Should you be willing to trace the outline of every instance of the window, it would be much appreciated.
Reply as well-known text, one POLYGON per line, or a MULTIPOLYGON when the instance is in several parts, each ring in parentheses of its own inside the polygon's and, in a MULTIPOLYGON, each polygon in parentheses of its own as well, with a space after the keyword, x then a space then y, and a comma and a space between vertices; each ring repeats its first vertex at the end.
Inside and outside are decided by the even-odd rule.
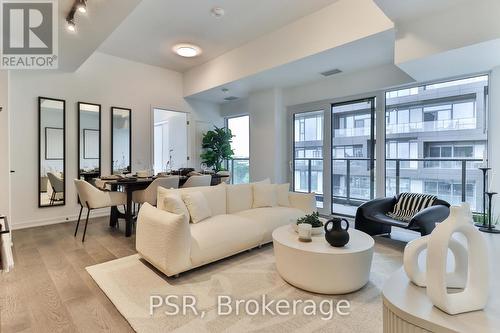
MULTIPOLYGON (((362 203, 374 197, 375 189, 375 144, 375 97, 359 100, 333 104, 331 108, 332 126, 332 171, 331 181, 332 197, 332 204, 331 211, 337 214, 354 215, 357 207, 362 203)), ((386 120, 396 119, 394 115, 389 115, 386 120)))
POLYGON ((458 203, 467 199, 474 210, 482 206, 482 190, 475 187, 482 183, 482 174, 477 168, 485 155, 487 144, 487 136, 484 121, 486 116, 488 76, 481 76, 470 78, 414 87, 414 94, 408 93, 408 88, 386 92, 386 195, 392 195, 408 189, 422 191, 435 194, 451 203, 458 203), (410 183, 403 183, 403 179, 411 179, 410 183), (466 177, 465 184, 462 184, 464 173, 466 177))
POLYGON ((317 207, 323 208, 323 128, 324 124, 323 111, 306 112, 294 114, 294 121, 293 172, 293 190, 297 192, 316 193, 317 207))
POLYGON ((230 172, 231 177, 230 179, 232 184, 248 183, 250 179, 249 170, 249 142, 250 136, 249 129, 249 116, 247 115, 229 118, 226 119, 226 126, 230 129, 233 136, 231 146, 232 150, 233 148, 234 155, 232 160, 228 161, 228 169, 230 172))
MULTIPOLYGON (((187 113, 154 108, 153 111, 153 167, 155 174, 179 168, 187 167, 187 113)), ((146 166, 141 166, 141 168, 146 168, 146 166)))

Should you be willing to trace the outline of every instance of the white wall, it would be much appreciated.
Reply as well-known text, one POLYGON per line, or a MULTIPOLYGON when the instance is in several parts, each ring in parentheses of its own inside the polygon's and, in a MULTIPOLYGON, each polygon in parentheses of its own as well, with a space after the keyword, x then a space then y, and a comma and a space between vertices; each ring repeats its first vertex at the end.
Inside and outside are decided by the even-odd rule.
MULTIPOLYGON (((11 124, 11 168, 17 172, 11 178, 13 184, 11 193, 12 207, 12 224, 17 228, 75 219, 78 212, 76 192, 71 180, 77 177, 77 101, 102 104, 102 174, 110 174, 110 106, 132 108, 132 149, 133 171, 151 163, 151 107, 156 107, 189 112, 191 121, 204 121, 221 125, 223 122, 217 105, 203 102, 189 103, 183 98, 182 85, 182 75, 176 72, 95 52, 75 73, 64 73, 48 71, 20 71, 11 73, 9 79, 9 107, 12 111, 11 124), (37 96, 53 97, 66 100, 66 173, 67 185, 66 205, 62 207, 39 209, 37 203, 37 126, 37 96)), ((189 154, 198 150, 194 147, 196 129, 191 125, 189 140, 189 154)))
POLYGON ((0 107, 4 108, 0 113, 0 214, 7 215, 9 216, 10 210, 10 201, 9 190, 10 184, 9 149, 9 120, 8 97, 8 72, 0 69, 0 107))

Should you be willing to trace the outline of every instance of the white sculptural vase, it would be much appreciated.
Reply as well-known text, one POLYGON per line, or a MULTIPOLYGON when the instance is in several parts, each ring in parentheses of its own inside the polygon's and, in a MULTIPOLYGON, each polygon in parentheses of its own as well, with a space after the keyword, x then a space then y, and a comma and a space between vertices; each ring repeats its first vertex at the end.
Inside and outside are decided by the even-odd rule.
POLYGON ((431 235, 420 238, 408 244, 404 253, 404 268, 410 280, 418 286, 427 287, 427 294, 434 306, 449 314, 455 314, 483 309, 487 303, 489 286, 488 265, 488 253, 484 239, 480 232, 472 225, 472 215, 468 204, 464 203, 460 206, 451 206, 449 217, 435 228, 431 235), (427 247, 426 268, 425 272, 418 266, 418 257, 427 247), (455 265, 453 272, 447 272, 447 263, 449 250, 454 255, 455 265), (462 233, 467 240, 467 249, 463 244, 452 237, 454 233, 462 233), (464 288, 460 292, 448 293, 448 288, 464 288))
MULTIPOLYGON (((427 287, 426 276, 426 270, 421 268, 419 264, 419 257, 422 252, 427 249, 427 246, 430 236, 428 235, 409 242, 405 248, 403 261, 404 265, 404 269, 411 282, 420 287, 427 287)), ((468 259, 467 251, 463 244, 454 239, 450 239, 449 246, 450 251, 453 253, 455 263, 453 272, 447 272, 446 276, 447 286, 449 288, 464 288, 467 279, 468 259)))
POLYGON ((488 263, 488 253, 485 240, 478 230, 473 226, 470 220, 470 208, 466 203, 461 206, 454 206, 450 208, 450 215, 447 220, 437 226, 432 233, 428 243, 427 272, 427 294, 433 304, 440 309, 449 314, 455 314, 483 309, 487 303, 489 286, 488 263), (464 288, 461 292, 453 293, 448 293, 446 282, 446 264, 448 249, 448 244, 453 234, 458 232, 462 234, 467 238, 468 256, 468 277, 464 288))

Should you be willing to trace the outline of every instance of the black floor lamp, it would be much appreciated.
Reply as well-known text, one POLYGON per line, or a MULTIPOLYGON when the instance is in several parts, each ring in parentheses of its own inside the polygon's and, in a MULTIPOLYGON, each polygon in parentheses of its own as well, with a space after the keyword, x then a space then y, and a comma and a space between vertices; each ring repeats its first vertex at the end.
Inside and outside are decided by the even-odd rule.
POLYGON ((492 200, 493 196, 497 194, 496 192, 486 192, 486 196, 487 195, 489 199, 488 216, 488 226, 486 227, 480 227, 479 230, 483 232, 496 234, 500 233, 500 230, 496 229, 493 228, 495 227, 491 225, 492 221, 492 200))
POLYGON ((483 204, 482 217, 483 215, 482 223, 476 223, 475 226, 478 227, 484 227, 484 228, 488 227, 488 225, 486 219, 486 194, 487 190, 486 186, 486 182, 487 172, 492 169, 488 167, 480 167, 479 170, 481 170, 483 174, 483 204))

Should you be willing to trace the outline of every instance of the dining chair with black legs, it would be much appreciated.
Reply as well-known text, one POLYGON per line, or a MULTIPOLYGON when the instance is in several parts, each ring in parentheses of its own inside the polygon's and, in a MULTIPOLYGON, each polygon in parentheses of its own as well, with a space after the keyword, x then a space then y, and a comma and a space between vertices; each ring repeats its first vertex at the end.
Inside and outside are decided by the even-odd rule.
POLYGON ((122 192, 112 192, 98 189, 86 181, 75 179, 74 181, 80 201, 81 207, 74 235, 76 238, 84 206, 87 210, 84 230, 82 238, 82 242, 84 242, 89 218, 91 210, 102 208, 124 205, 126 204, 126 194, 122 192))

